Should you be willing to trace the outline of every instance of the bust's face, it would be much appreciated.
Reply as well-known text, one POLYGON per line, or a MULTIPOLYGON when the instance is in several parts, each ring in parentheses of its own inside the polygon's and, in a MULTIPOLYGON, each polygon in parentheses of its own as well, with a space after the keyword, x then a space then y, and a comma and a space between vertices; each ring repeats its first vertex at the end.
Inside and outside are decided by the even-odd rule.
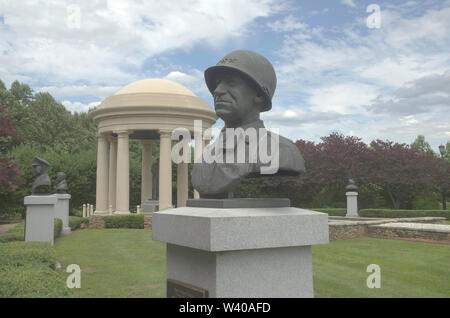
POLYGON ((255 112, 259 112, 259 110, 255 108, 255 99, 257 92, 255 88, 250 84, 248 79, 236 72, 229 71, 225 71, 216 77, 216 87, 213 93, 215 109, 216 114, 225 121, 225 123, 229 122, 244 121, 246 117, 255 112))
POLYGON ((42 174, 43 172, 43 168, 42 166, 37 164, 33 164, 32 166, 33 170, 35 176, 38 176, 42 174))

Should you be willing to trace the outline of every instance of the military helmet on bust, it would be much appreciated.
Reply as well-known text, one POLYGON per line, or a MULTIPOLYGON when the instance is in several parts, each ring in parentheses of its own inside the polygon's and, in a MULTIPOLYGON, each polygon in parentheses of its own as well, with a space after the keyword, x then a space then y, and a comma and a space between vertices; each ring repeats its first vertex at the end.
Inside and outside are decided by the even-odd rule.
POLYGON ((237 50, 228 54, 214 66, 207 69, 204 74, 206 83, 210 92, 213 93, 216 88, 216 77, 219 72, 225 69, 237 71, 252 81, 260 90, 265 97, 266 100, 260 112, 269 111, 272 107, 272 100, 276 87, 277 80, 274 68, 270 62, 263 56, 254 52, 246 50, 237 50))

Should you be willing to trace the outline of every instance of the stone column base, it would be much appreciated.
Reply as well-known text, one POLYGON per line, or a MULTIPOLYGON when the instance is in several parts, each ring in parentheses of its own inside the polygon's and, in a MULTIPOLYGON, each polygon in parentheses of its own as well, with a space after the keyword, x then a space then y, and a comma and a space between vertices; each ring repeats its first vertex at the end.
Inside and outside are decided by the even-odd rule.
POLYGON ((113 215, 125 215, 132 214, 128 211, 117 211, 113 212, 113 215))
POLYGON ((106 216, 109 215, 109 211, 108 210, 102 211, 98 211, 98 210, 94 212, 94 215, 106 216))

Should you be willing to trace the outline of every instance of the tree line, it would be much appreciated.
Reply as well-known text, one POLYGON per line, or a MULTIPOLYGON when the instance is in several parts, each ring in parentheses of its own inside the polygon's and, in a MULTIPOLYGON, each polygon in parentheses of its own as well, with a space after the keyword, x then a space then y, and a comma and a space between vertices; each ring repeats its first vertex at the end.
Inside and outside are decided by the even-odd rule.
MULTIPOLYGON (((345 136, 337 132, 333 132, 328 136, 322 137, 318 143, 300 139, 295 142, 305 160, 306 172, 297 177, 271 177, 262 179, 246 180, 238 190, 238 196, 289 196, 293 205, 306 208, 333 207, 346 207, 345 191, 350 179, 354 179, 359 187, 359 207, 364 208, 427 209, 438 209, 442 193, 448 191, 450 174, 448 155, 444 162, 431 148, 423 136, 419 135, 411 145, 385 140, 374 140, 369 144, 364 143, 361 138, 353 136, 345 136)), ((446 144, 446 155, 450 148, 450 143, 446 144)))

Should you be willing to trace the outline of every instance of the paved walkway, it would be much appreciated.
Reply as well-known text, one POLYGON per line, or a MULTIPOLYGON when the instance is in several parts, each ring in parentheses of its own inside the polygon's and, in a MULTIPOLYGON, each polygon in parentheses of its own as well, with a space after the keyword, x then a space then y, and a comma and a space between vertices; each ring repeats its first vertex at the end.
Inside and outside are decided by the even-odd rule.
POLYGON ((393 223, 378 225, 375 226, 379 227, 401 229, 403 229, 421 231, 439 232, 446 233, 450 233, 450 225, 442 224, 438 224, 416 223, 402 223, 398 222, 400 223, 393 223))
POLYGON ((14 223, 10 224, 0 224, 0 234, 2 234, 6 232, 11 228, 17 225, 17 223, 14 223))

